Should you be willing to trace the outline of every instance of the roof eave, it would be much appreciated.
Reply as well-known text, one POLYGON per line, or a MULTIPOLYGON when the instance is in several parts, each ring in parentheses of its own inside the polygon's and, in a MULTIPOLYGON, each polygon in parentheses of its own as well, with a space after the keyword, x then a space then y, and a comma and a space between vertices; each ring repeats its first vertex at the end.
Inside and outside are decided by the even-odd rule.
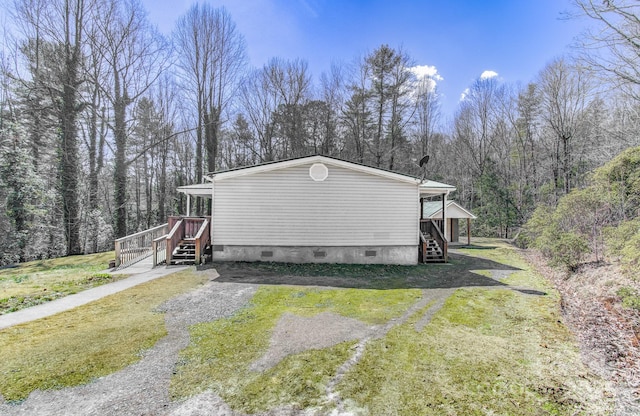
POLYGON ((320 155, 316 155, 306 157, 288 160, 262 165, 258 165, 230 171, 210 174, 210 179, 216 182, 222 180, 287 168, 300 166, 312 163, 324 163, 328 165, 340 167, 374 175, 416 185, 420 183, 420 179, 405 175, 383 170, 333 158, 327 157, 320 155))
POLYGON ((187 185, 181 186, 176 188, 176 191, 185 194, 193 196, 208 197, 210 198, 212 196, 213 184, 211 183, 204 183, 202 184, 197 184, 187 185))

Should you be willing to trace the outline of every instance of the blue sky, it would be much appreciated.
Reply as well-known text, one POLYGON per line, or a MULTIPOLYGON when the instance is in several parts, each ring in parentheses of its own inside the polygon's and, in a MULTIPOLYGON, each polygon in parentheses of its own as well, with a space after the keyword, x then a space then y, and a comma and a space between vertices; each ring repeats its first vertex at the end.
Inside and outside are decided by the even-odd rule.
MULTIPOLYGON (((379 0, 375 1, 305 0, 211 0, 210 4, 227 8, 246 40, 251 66, 260 67, 273 57, 306 59, 315 78, 329 69, 332 61, 351 63, 355 57, 369 53, 384 43, 394 47, 403 47, 418 65, 434 66, 442 79, 438 84, 442 97, 443 114, 445 118, 453 116, 462 91, 485 71, 494 71, 502 81, 510 83, 528 83, 554 57, 570 52, 569 46, 586 22, 562 19, 562 13, 572 8, 569 0, 422 0, 379 0)), ((186 0, 143 0, 152 22, 164 33, 170 33, 178 16, 185 12, 193 2, 186 0)))

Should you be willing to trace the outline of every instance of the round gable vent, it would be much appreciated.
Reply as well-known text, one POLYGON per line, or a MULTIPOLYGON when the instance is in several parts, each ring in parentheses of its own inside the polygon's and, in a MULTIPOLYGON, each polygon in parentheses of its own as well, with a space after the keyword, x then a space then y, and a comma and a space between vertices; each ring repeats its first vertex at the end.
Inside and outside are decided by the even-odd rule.
POLYGON ((309 170, 309 174, 311 178, 315 181, 324 181, 328 176, 328 169, 324 164, 320 163, 316 163, 311 166, 309 170))

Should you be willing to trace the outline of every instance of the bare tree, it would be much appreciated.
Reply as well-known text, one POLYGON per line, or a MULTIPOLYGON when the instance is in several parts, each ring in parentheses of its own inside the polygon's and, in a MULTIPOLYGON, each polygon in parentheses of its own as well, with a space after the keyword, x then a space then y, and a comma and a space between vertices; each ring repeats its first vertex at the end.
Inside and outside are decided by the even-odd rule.
POLYGON ((439 96, 435 81, 430 77, 426 76, 418 80, 417 88, 415 92, 416 106, 416 111, 415 115, 416 121, 415 125, 417 138, 419 143, 419 155, 422 156, 428 155, 431 149, 433 139, 438 129, 441 113, 439 96))
POLYGON ((498 79, 493 77, 477 79, 466 92, 454 119, 454 138, 459 145, 458 150, 458 155, 469 162, 474 175, 479 176, 484 174, 487 161, 495 150, 500 107, 498 79))
POLYGON ((270 87, 277 96, 278 105, 273 114, 276 131, 287 147, 285 152, 287 157, 295 157, 305 155, 307 151, 307 139, 304 128, 303 122, 305 106, 310 100, 311 88, 311 78, 308 72, 308 65, 306 61, 298 60, 286 61, 279 58, 273 58, 264 69, 268 78, 270 87))
POLYGON ((155 166, 156 170, 157 184, 157 216, 158 222, 162 223, 166 221, 169 202, 169 198, 174 191, 169 188, 170 162, 170 152, 177 152, 175 135, 176 125, 178 118, 177 110, 175 100, 178 95, 177 87, 172 78, 168 76, 161 78, 154 95, 160 118, 158 129, 159 140, 155 140, 158 142, 158 161, 155 166))
POLYGON ((310 80, 306 62, 298 60, 288 61, 278 58, 273 58, 262 68, 251 72, 243 81, 240 89, 241 103, 245 117, 259 143, 260 161, 269 161, 304 154, 307 148, 307 138, 303 121, 305 106, 308 102, 310 91, 310 80))
POLYGON ((238 31, 229 13, 223 8, 213 8, 205 3, 193 5, 178 21, 174 35, 178 56, 178 64, 187 89, 193 96, 197 111, 196 148, 196 181, 201 182, 203 173, 203 150, 206 151, 206 170, 210 172, 215 171, 218 152, 219 138, 223 121, 222 117, 237 88, 237 82, 242 74, 246 63, 246 48, 244 38, 238 31))
POLYGON ((550 62, 541 72, 539 76, 539 84, 541 89, 543 113, 543 117, 547 125, 551 130, 555 139, 553 146, 553 158, 558 161, 554 171, 554 180, 556 191, 562 190, 567 195, 572 188, 572 146, 574 141, 579 139, 577 135, 589 100, 589 84, 587 74, 581 68, 572 66, 563 58, 559 58, 550 62))
POLYGON ((243 81, 240 89, 241 105, 245 114, 244 121, 246 121, 252 134, 257 138, 257 148, 251 150, 255 153, 259 155, 259 161, 261 162, 277 160, 281 153, 279 150, 280 145, 277 140, 273 115, 281 101, 279 96, 271 85, 267 67, 265 67, 259 70, 255 70, 248 74, 243 81))
POLYGON ((350 95, 345 104, 341 115, 341 119, 344 126, 346 139, 348 147, 353 146, 352 151, 346 155, 360 163, 365 163, 365 150, 372 135, 372 113, 368 105, 370 97, 369 81, 370 79, 370 69, 363 58, 358 60, 354 67, 350 82, 347 86, 350 95))
POLYGON ((115 144, 114 167, 114 195, 115 209, 114 228, 116 238, 127 235, 127 170, 130 163, 127 159, 129 128, 128 114, 130 105, 146 93, 163 71, 166 64, 169 51, 167 44, 157 32, 149 25, 143 8, 138 0, 106 0, 92 11, 98 29, 92 40, 96 51, 100 54, 104 67, 103 91, 112 109, 113 122, 110 126, 113 132, 115 144))
POLYGON ((322 73, 320 77, 321 93, 321 98, 325 105, 326 111, 324 112, 321 124, 322 128, 320 144, 316 148, 316 153, 321 153, 326 155, 339 154, 344 146, 340 141, 341 137, 339 118, 344 104, 345 86, 345 81, 342 67, 335 63, 331 65, 329 73, 322 73))
POLYGON ((634 0, 574 0, 579 16, 593 20, 597 24, 595 28, 584 33, 581 44, 582 56, 589 66, 604 76, 605 82, 613 82, 614 86, 625 91, 636 99, 640 99, 640 41, 637 36, 640 29, 640 4, 634 0))
MULTIPOLYGON (((85 234, 89 244, 84 247, 86 252, 98 252, 99 246, 101 223, 103 222, 99 191, 99 181, 105 161, 105 149, 107 138, 108 123, 107 110, 104 104, 105 98, 101 85, 102 77, 102 68, 100 54, 94 48, 94 44, 89 43, 88 54, 85 60, 85 73, 87 78, 83 92, 86 97, 86 107, 83 113, 82 134, 88 157, 88 175, 87 218, 86 225, 88 229, 85 234)), ((91 26, 87 31, 89 38, 93 38, 95 27, 91 26)))

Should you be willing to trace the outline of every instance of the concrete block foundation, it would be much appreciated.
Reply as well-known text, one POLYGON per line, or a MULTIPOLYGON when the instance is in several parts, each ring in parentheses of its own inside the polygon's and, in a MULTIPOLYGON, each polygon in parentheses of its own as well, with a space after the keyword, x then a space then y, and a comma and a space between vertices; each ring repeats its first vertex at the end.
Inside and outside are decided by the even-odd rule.
POLYGON ((311 246, 307 247, 265 246, 214 245, 212 252, 212 261, 265 261, 295 263, 335 263, 358 264, 384 264, 415 265, 418 261, 418 246, 347 246, 341 247, 311 246))

